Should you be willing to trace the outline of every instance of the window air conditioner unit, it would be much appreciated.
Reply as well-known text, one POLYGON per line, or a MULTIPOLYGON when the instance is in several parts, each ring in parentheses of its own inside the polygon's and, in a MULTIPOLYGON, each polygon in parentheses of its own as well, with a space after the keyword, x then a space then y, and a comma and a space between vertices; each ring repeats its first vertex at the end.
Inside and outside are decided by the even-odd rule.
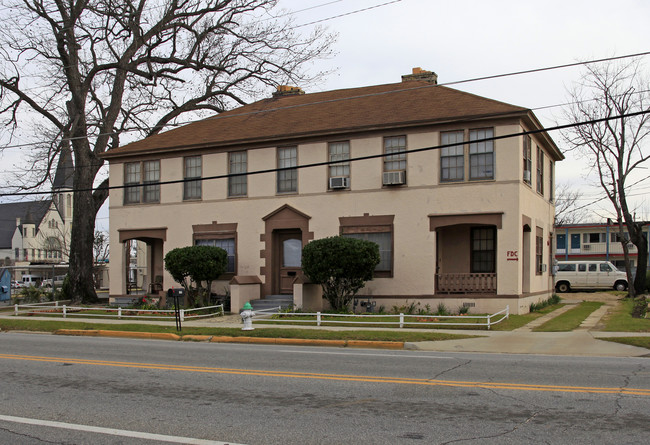
POLYGON ((523 177, 524 181, 530 183, 531 181, 531 172, 529 171, 524 171, 524 173, 523 177))
POLYGON ((348 188, 349 186, 349 177, 333 177, 329 178, 329 188, 332 189, 337 189, 348 188))
POLYGON ((589 251, 587 250, 591 250, 591 245, 587 244, 582 246, 582 250, 589 251))
POLYGON ((406 171, 392 171, 390 172, 383 172, 383 185, 398 185, 405 184, 406 180, 406 171))

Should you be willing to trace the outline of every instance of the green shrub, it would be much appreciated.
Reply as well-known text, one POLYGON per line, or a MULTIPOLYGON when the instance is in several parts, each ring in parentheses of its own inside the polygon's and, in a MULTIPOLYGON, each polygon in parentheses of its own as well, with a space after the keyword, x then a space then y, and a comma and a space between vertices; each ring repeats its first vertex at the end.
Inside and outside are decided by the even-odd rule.
POLYGON ((44 293, 41 289, 34 286, 31 286, 27 288, 22 288, 16 297, 14 297, 14 304, 22 304, 39 303, 45 297, 44 293))
POLYGON ((189 246, 187 247, 173 249, 166 254, 164 260, 165 268, 172 276, 174 280, 182 285, 187 293, 189 306, 194 308, 200 301, 205 305, 209 305, 211 283, 227 270, 227 252, 219 247, 209 246, 189 246))
POLYGON ((529 309, 530 312, 534 312, 539 311, 547 307, 547 306, 554 305, 559 303, 561 299, 558 295, 554 293, 552 296, 547 299, 540 302, 532 303, 530 304, 529 309))
POLYGON ((416 313, 419 315, 425 315, 423 310, 419 309, 420 303, 415 301, 410 303, 406 300, 405 304, 401 306, 394 305, 392 308, 392 314, 398 314, 415 315, 416 313))
POLYGON ((441 303, 438 303, 436 315, 442 315, 440 316, 449 315, 449 311, 445 304, 443 302, 439 302, 441 303))
POLYGON ((58 299, 63 300, 74 300, 72 297, 71 289, 70 278, 69 274, 66 274, 59 292, 58 299))
POLYGON ((365 286, 365 282, 372 279, 375 267, 380 263, 379 246, 373 242, 348 237, 336 236, 312 241, 303 248, 302 257, 302 271, 313 283, 320 284, 323 290, 323 297, 327 299, 334 311, 347 311, 352 300, 359 290, 365 286))

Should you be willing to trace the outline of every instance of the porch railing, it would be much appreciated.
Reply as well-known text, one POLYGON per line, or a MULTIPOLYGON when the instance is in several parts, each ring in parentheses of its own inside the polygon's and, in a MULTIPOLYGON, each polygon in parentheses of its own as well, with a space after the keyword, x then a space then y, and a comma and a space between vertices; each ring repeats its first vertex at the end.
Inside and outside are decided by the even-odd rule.
POLYGON ((443 274, 436 274, 436 291, 442 293, 496 293, 497 287, 497 273, 445 273, 443 274))

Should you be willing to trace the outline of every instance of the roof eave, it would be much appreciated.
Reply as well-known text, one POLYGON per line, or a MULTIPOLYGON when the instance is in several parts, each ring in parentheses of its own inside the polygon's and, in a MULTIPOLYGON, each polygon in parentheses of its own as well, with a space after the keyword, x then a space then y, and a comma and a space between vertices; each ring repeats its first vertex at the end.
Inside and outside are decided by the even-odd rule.
POLYGON ((218 142, 209 142, 198 144, 177 145, 163 148, 156 147, 143 149, 136 149, 125 152, 112 153, 108 151, 100 155, 101 158, 113 161, 135 157, 154 155, 158 156, 162 153, 184 152, 209 148, 226 150, 231 147, 254 146, 270 146, 287 144, 293 141, 309 138, 319 138, 337 135, 349 135, 357 133, 363 133, 402 129, 408 129, 454 123, 477 122, 475 121, 516 118, 525 118, 530 110, 523 109, 504 113, 481 114, 458 117, 450 117, 441 119, 412 121, 338 128, 324 131, 299 132, 288 134, 280 134, 255 138, 247 138, 218 142))

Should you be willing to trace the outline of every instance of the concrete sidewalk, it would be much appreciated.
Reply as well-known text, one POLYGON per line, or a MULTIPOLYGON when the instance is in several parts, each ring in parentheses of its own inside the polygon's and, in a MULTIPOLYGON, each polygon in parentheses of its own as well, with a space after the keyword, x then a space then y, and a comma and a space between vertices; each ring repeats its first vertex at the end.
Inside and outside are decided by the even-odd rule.
MULTIPOLYGON (((650 357, 650 350, 597 339, 607 337, 619 337, 650 336, 650 334, 595 332, 583 331, 561 332, 532 332, 499 331, 489 333, 486 337, 458 340, 452 340, 433 342, 405 343, 405 349, 447 352, 470 352, 493 353, 528 354, 575 356, 643 357, 650 357)), ((476 334, 485 334, 485 331, 480 331, 476 334)))
POLYGON ((561 302, 567 304, 561 308, 534 320, 526 325, 512 331, 473 331, 478 335, 487 335, 482 338, 433 342, 405 343, 405 348, 419 350, 457 352, 473 352, 581 356, 640 357, 650 357, 650 350, 643 348, 607 341, 598 338, 617 337, 629 337, 650 336, 650 333, 612 332, 603 332, 595 330, 601 319, 613 305, 608 302, 588 316, 583 322, 578 329, 570 332, 533 332, 533 329, 571 309, 583 301, 566 299, 561 302))

